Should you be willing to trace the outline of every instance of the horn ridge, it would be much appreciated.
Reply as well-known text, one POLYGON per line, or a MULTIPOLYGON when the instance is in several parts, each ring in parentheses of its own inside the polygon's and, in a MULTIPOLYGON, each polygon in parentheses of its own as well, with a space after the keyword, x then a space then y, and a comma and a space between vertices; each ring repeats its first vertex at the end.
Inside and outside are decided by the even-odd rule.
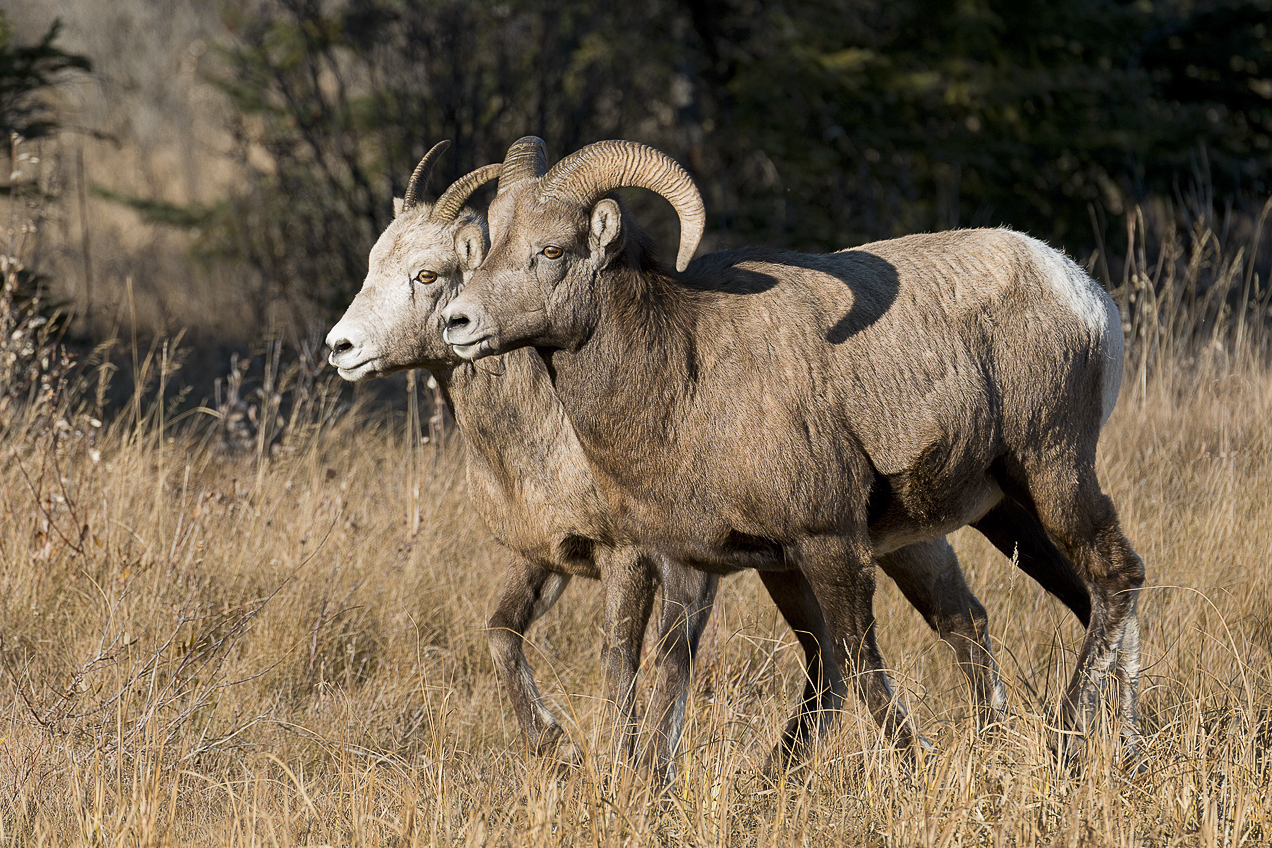
POLYGON ((513 143, 506 153, 498 185, 497 194, 503 194, 508 187, 517 182, 527 179, 537 179, 547 171, 546 145, 542 139, 535 136, 524 136, 513 143))
POLYGON ((558 161, 541 180, 537 191, 540 198, 566 199, 588 206, 612 190, 628 186, 652 190, 663 196, 676 210, 681 226, 681 238, 676 263, 677 271, 684 271, 697 248, 705 227, 705 207, 701 196, 693 180, 680 164, 662 152, 643 144, 624 140, 606 140, 591 144, 558 161))
POLYGON ((422 201, 421 192, 425 188, 436 160, 451 144, 450 140, 442 140, 433 146, 420 161, 412 173, 403 198, 403 212, 418 205, 422 201))
POLYGON ((431 210, 430 217, 433 221, 444 222, 454 221, 468 199, 479 187, 492 180, 499 177, 504 165, 496 163, 483 166, 462 177, 446 189, 431 210))

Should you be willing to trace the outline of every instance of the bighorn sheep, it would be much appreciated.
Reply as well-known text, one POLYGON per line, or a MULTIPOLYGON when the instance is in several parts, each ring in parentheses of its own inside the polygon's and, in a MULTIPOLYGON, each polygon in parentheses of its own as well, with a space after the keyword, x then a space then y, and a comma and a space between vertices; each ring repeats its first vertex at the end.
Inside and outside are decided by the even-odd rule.
POLYGON ((475 189, 498 176, 500 165, 487 166, 460 179, 431 204, 422 195, 434 161, 450 142, 441 142, 417 166, 393 220, 371 250, 368 277, 348 310, 327 336, 331 362, 345 379, 360 380, 408 368, 426 368, 437 378, 464 435, 470 496, 491 530, 511 553, 509 572, 488 632, 495 667, 510 697, 530 751, 540 755, 555 749, 563 733, 539 692, 522 646, 526 629, 553 606, 575 574, 603 581, 605 597, 603 663, 607 700, 613 705, 620 744, 630 743, 634 722, 634 680, 657 579, 661 580, 664 596, 659 650, 661 673, 653 704, 662 719, 658 758, 668 761, 674 750, 692 656, 709 615, 718 578, 682 569, 663 569, 614 532, 605 506, 538 358, 526 350, 503 358, 500 376, 473 367, 453 354, 442 339, 439 313, 482 257, 485 239, 468 240, 469 254, 457 254, 454 234, 465 225, 483 226, 481 215, 463 206, 475 189))
MULTIPOLYGON (((1012 539, 1065 555, 1031 557, 1035 574, 1074 565, 1090 592, 1090 624, 1060 708, 1063 727, 1078 734, 1089 728, 1110 667, 1121 682, 1122 739, 1129 754, 1136 750, 1139 637, 1136 599, 1145 574, 1095 476, 1098 433, 1117 399, 1122 369, 1121 321, 1112 300, 1070 260, 1035 239, 1004 229, 915 235, 822 256, 754 249, 714 253, 689 264, 705 224, 700 197, 688 175, 665 154, 629 141, 590 144, 544 173, 542 141, 526 138, 506 156, 499 192, 488 210, 490 246, 484 262, 443 312, 446 340, 470 361, 532 345, 544 356, 556 391, 622 532, 656 552, 714 574, 756 567, 767 578, 794 570, 806 577, 828 625, 836 655, 879 725, 903 746, 920 738, 890 686, 874 634, 874 560, 971 524, 1004 549, 1012 539), (652 259, 645 238, 608 192, 623 186, 650 188, 670 201, 681 219, 681 242, 675 275, 652 259)), ((816 721, 806 702, 799 718, 806 734, 816 721)), ((775 754, 790 753, 791 727, 775 754)), ((479 237, 464 229, 459 243, 479 237)))
MULTIPOLYGON (((360 293, 328 337, 331 362, 346 379, 359 380, 406 368, 428 368, 442 384, 466 441, 469 488, 477 508, 514 558, 503 594, 490 623, 491 651, 531 750, 542 753, 554 746, 562 733, 539 694, 523 649, 523 634, 558 598, 573 574, 601 578, 605 586, 606 644, 603 653, 607 694, 630 729, 633 683, 643 630, 650 613, 655 570, 664 590, 658 680, 651 713, 660 720, 656 759, 666 765, 676 747, 693 654, 711 608, 716 579, 666 562, 658 563, 621 539, 538 355, 526 349, 508 354, 494 373, 472 367, 443 342, 440 312, 483 256, 486 244, 480 215, 462 207, 473 190, 499 172, 499 165, 477 170, 450 187, 433 205, 422 199, 422 191, 442 143, 428 153, 415 171, 395 217, 372 251, 368 276, 360 293), (476 228, 457 246, 455 234, 470 224, 476 228)), ((1002 711, 1004 699, 986 636, 984 609, 967 587, 951 547, 942 538, 891 552, 880 563, 941 637, 951 644, 983 710, 990 717, 1002 711)), ((822 694, 810 681, 831 678, 835 666, 819 611, 803 578, 795 575, 766 575, 768 588, 805 648, 810 682, 804 696, 814 702, 822 694)), ((1084 622, 1090 602, 1074 571, 1048 569, 1049 590, 1061 594, 1084 622)), ((1024 564, 1056 555, 1026 542, 1021 549, 1024 564)))

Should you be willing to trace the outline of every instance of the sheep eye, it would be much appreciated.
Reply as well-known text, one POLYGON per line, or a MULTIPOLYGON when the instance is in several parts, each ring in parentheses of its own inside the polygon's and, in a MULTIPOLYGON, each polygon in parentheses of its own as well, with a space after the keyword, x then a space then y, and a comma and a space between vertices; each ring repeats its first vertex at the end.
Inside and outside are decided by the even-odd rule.
POLYGON ((414 278, 417 283, 426 284, 436 281, 438 275, 434 272, 429 270, 421 270, 414 278))
POLYGON ((549 245, 542 250, 543 255, 549 259, 555 259, 560 258, 563 254, 563 250, 556 246, 549 245))

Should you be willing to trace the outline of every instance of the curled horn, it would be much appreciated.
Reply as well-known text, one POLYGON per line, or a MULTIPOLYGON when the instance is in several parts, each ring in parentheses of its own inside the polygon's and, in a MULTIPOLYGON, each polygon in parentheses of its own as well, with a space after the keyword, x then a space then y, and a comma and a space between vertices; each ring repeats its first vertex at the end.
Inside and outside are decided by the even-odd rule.
POLYGON ((437 157, 449 147, 451 143, 449 140, 443 140, 434 145, 425 155, 416 167, 408 183, 403 200, 403 211, 409 210, 419 204, 421 200, 420 193, 426 185, 437 157))
POLYGON ((702 198, 691 177, 677 162, 654 148, 631 141, 609 140, 591 144, 562 159, 544 176, 539 185, 538 196, 573 201, 587 207, 612 190, 627 186, 645 188, 656 192, 669 201, 678 214, 681 226, 681 237, 676 266, 678 271, 684 271, 698 246, 705 226, 705 211, 702 198))
POLYGON ((499 164, 489 164, 473 171, 458 180, 446 189, 433 207, 430 216, 432 220, 440 222, 450 222, 455 220, 458 214, 471 195, 482 185, 500 176, 503 166, 499 164))
POLYGON ((517 182, 527 179, 536 179, 544 175, 547 169, 545 142, 536 136, 525 136, 514 142, 507 151, 503 164, 503 169, 499 179, 497 194, 503 194, 508 187, 517 182))

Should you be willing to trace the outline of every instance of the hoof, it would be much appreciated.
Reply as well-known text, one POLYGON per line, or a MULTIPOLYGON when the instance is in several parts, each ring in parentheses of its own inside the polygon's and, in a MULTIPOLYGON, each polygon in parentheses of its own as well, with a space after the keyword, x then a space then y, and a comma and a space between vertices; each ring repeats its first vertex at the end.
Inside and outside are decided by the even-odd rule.
POLYGON ((677 767, 675 758, 662 755, 656 755, 651 752, 647 752, 637 760, 641 773, 647 776, 651 785, 658 792, 662 792, 673 785, 677 778, 677 767))
POLYGON ((584 755, 581 749, 571 741, 567 740, 555 749, 554 762, 558 775, 563 776, 576 771, 584 764, 584 755))
POLYGON ((922 734, 916 734, 914 738, 907 743, 903 743, 900 747, 904 761, 909 767, 917 772, 922 771, 926 764, 936 756, 937 752, 936 746, 922 734))
POLYGON ((1123 750, 1120 765, 1129 778, 1138 778, 1147 774, 1149 770, 1149 765, 1147 757, 1142 747, 1138 744, 1127 745, 1123 750))
POLYGON ((564 733, 559 725, 551 724, 538 733, 536 738, 529 740, 528 745, 531 755, 538 757, 546 757, 556 754, 561 743, 564 733))
POLYGON ((1081 769, 1083 755, 1087 746, 1087 741, 1084 733, 1078 730, 1071 730, 1059 729, 1056 733, 1053 743, 1053 760, 1059 773, 1075 776, 1081 769))
POLYGON ((792 747, 783 742, 776 745, 765 758, 759 770, 758 775, 761 780, 775 787, 785 777, 791 776, 802 769, 807 752, 802 745, 799 751, 794 751, 792 747))

